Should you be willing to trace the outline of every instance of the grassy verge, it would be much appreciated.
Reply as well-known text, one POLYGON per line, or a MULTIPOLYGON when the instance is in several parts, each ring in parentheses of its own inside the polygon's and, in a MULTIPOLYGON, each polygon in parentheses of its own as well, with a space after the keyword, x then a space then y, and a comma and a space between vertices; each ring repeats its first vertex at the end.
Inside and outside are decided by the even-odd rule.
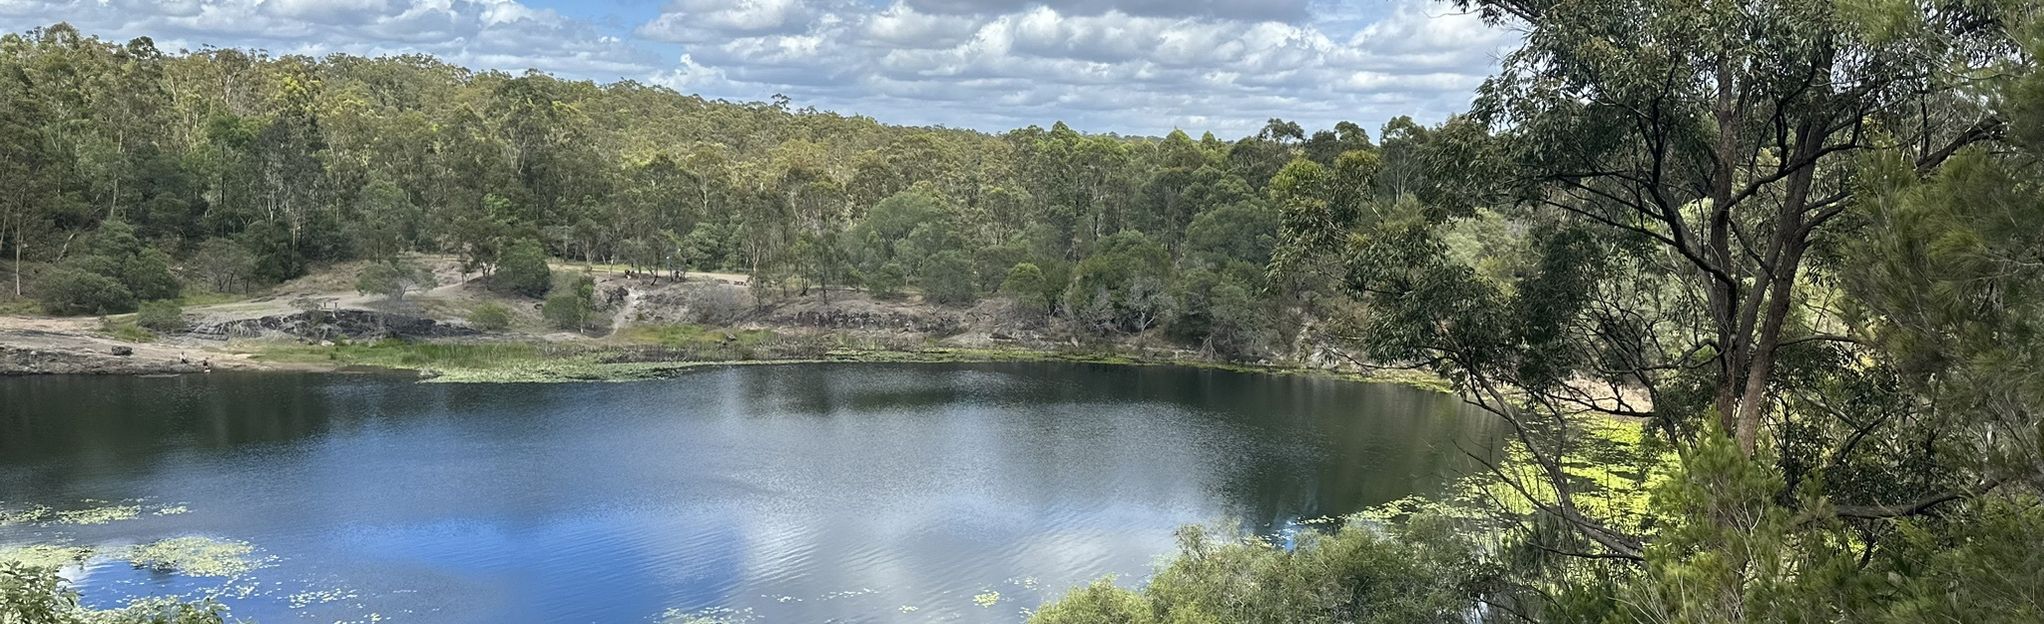
POLYGON ((153 342, 156 338, 155 334, 137 325, 134 316, 131 314, 118 317, 107 317, 102 319, 99 331, 108 337, 125 342, 140 343, 153 342))
POLYGON ((236 303, 250 299, 249 295, 188 290, 177 300, 182 307, 192 307, 236 303))
POLYGON ((318 346, 291 344, 254 345, 251 349, 259 360, 344 367, 357 366, 421 371, 437 382, 526 382, 625 381, 659 378, 709 366, 838 362, 908 363, 987 362, 1066 362, 1099 364, 1183 366, 1250 373, 1328 377, 1364 382, 1395 383, 1437 391, 1449 391, 1443 379, 1407 370, 1358 374, 1303 367, 1255 365, 1168 357, 1094 349, 960 348, 904 343, 882 343, 834 334, 785 335, 766 330, 735 330, 692 325, 632 326, 601 342, 559 343, 532 341, 472 343, 395 341, 318 346))
POLYGON ((772 341, 777 335, 769 330, 726 330, 691 324, 675 324, 671 325, 649 325, 631 326, 619 331, 616 338, 628 343, 656 345, 673 348, 695 347, 728 344, 758 347, 772 341))
POLYGON ((380 342, 339 344, 330 346, 296 345, 267 345, 257 350, 259 358, 272 361, 300 363, 331 363, 337 365, 422 370, 457 369, 488 369, 544 359, 551 355, 567 355, 551 353, 541 345, 529 343, 441 343, 389 340, 380 342))
POLYGON ((25 298, 14 298, 10 295, 0 296, 0 314, 25 316, 41 314, 41 308, 35 301, 25 298))

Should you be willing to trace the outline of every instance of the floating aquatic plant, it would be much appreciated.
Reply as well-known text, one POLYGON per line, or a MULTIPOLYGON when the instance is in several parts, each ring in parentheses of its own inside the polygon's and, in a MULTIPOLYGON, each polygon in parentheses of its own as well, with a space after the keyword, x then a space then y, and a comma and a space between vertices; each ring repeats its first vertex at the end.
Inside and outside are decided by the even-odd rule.
POLYGON ((352 590, 338 589, 319 589, 296 593, 287 597, 288 606, 293 609, 301 609, 314 605, 333 603, 345 600, 353 600, 359 598, 358 593, 352 590))
POLYGON ((0 526, 5 526, 40 522, 54 515, 54 511, 43 505, 29 508, 17 510, 0 510, 0 526))
POLYGON ((655 620, 660 624, 744 624, 759 620, 750 609, 735 610, 726 608, 713 608, 715 609, 693 610, 669 609, 655 620))
POLYGON ((153 543, 131 547, 122 554, 134 566, 194 576, 238 576, 267 565, 271 560, 254 556, 255 548, 246 542, 198 536, 188 536, 161 540, 153 543))
POLYGON ((818 599, 825 601, 877 593, 877 590, 869 588, 862 588, 857 590, 851 590, 830 592, 823 595, 818 599))
POLYGON ((0 547, 0 564, 18 564, 30 567, 57 568, 83 562, 91 557, 93 551, 89 548, 77 546, 38 545, 0 547))
POLYGON ((55 524, 96 525, 137 518, 141 515, 142 508, 138 505, 113 505, 66 511, 56 512, 49 522, 55 524))
POLYGON ((140 500, 124 501, 120 504, 108 504, 104 501, 89 499, 83 501, 85 507, 61 511, 42 505, 16 510, 0 510, 0 526, 34 524, 71 525, 96 525, 139 518, 146 512, 158 516, 188 513, 190 509, 182 505, 146 508, 140 500))

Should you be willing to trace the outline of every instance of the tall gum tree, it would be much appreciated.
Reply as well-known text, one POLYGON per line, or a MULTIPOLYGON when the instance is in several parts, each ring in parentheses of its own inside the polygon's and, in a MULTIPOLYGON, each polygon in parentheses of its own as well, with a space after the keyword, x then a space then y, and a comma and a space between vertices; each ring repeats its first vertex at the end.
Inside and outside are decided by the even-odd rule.
MULTIPOLYGON (((1831 391, 1888 369, 1838 288, 1844 248, 1868 223, 1860 173, 1874 161, 1901 161, 1914 177, 1935 177, 1955 155, 2003 144, 2008 127, 2001 87, 2034 63, 2017 38, 2036 22, 2036 6, 2015 2, 1631 0, 1459 0, 1457 4, 1525 37, 1481 90, 1471 113, 1430 131, 1420 151, 1428 173, 1410 197, 1296 202, 1285 209, 1287 250, 1272 268, 1298 264, 1302 254, 1337 249, 1346 262, 1348 287, 1370 305, 1359 341, 1375 361, 1427 367, 1447 375, 1477 404, 1509 420, 1531 454, 1537 478, 1507 480, 1602 548, 1589 556, 1639 559, 1649 528, 1586 515, 1572 496, 1570 416, 1588 411, 1644 419, 1680 450, 1720 426, 1749 458, 1764 453, 1799 476, 1853 465, 1866 437, 1903 436, 1831 391), (1481 207, 1496 207, 1526 227, 1531 256, 1505 281, 1486 279, 1447 258, 1441 232, 1481 207)), ((1886 484, 1834 491, 1841 517, 1880 518, 1911 514, 1995 486, 1995 476, 1961 470, 1932 477, 1907 473, 1890 462, 1849 482, 1886 484)))

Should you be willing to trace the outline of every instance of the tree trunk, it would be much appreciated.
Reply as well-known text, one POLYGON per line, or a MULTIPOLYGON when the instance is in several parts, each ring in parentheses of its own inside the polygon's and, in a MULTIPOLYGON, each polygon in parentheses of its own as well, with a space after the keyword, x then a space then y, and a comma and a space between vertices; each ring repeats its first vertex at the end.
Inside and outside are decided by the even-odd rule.
POLYGON ((1730 60, 1721 52, 1716 61, 1716 92, 1713 112, 1717 130, 1710 196, 1712 203, 1712 217, 1708 228, 1710 260, 1732 277, 1703 275, 1708 282, 1709 304, 1718 329, 1720 379, 1714 403, 1721 426, 1728 432, 1736 430, 1736 421, 1738 372, 1745 357, 1745 336, 1736 331, 1740 307, 1736 269, 1731 256, 1730 230, 1733 192, 1735 177, 1733 152, 1737 146, 1738 100, 1730 69, 1730 60))
POLYGON ((1784 325, 1792 307, 1795 283, 1808 242, 1805 214, 1816 173, 1815 160, 1826 133, 1822 129, 1830 123, 1828 119, 1804 119, 1797 130, 1792 162, 1804 162, 1786 177, 1782 204, 1774 220, 1775 235, 1766 260, 1761 266, 1768 278, 1764 287, 1757 283, 1751 297, 1765 297, 1765 308, 1756 325, 1751 319, 1759 306, 1751 300, 1740 326, 1740 334, 1747 342, 1743 387, 1737 408, 1734 433, 1743 453, 1751 458, 1756 448, 1759 428, 1768 407, 1767 393, 1784 325))
POLYGON ((1735 438, 1744 454, 1751 458, 1756 448, 1759 428, 1768 404, 1766 394, 1775 362, 1775 352, 1780 343, 1782 327, 1789 310, 1797 266, 1802 252, 1799 247, 1784 256, 1795 256, 1794 262, 1785 261, 1770 286, 1768 309, 1760 333, 1751 349, 1752 359, 1744 380, 1744 389, 1737 408, 1735 438))

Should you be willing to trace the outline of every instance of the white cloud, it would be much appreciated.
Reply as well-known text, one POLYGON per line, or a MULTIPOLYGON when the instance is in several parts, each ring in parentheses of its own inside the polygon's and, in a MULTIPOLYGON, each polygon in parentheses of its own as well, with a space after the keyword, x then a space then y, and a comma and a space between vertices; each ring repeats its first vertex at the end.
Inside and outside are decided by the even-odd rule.
POLYGON ((1211 129, 1224 136, 1252 133, 1269 117, 1285 117, 1317 129, 1347 118, 1370 126, 1402 113, 1433 121, 1461 109, 1514 36, 1428 0, 670 0, 651 15, 604 27, 519 0, 0 0, 0 26, 17 31, 62 20, 107 37, 151 36, 167 49, 205 45, 258 47, 281 53, 434 54, 454 63, 493 70, 535 68, 580 78, 642 80, 712 97, 753 100, 784 92, 800 105, 874 116, 890 122, 959 125, 991 130, 1063 120, 1086 130, 1160 134, 1174 128, 1211 129))
POLYGON ((1065 14, 1087 15, 1114 12, 1141 16, 1192 17, 1247 21, 1298 21, 1310 16, 1310 0, 905 0, 911 5, 921 10, 939 13, 994 15, 1020 12, 1035 6, 1046 6, 1065 14))
POLYGON ((16 32, 65 20, 85 32, 118 39, 148 35, 166 50, 207 46, 260 48, 276 53, 385 55, 421 52, 437 55, 449 62, 484 69, 521 70, 531 68, 606 80, 652 73, 659 55, 601 34, 590 25, 512 0, 14 0, 0 6, 0 27, 16 32))
POLYGON ((881 45, 909 48, 941 48, 954 46, 965 41, 980 28, 980 20, 969 16, 934 14, 918 11, 904 4, 896 4, 865 20, 861 26, 861 33, 866 40, 881 45))
POLYGON ((316 22, 339 24, 362 23, 385 17, 391 7, 389 0, 269 0, 259 5, 263 10, 281 17, 316 22))
POLYGON ((1462 108, 1512 37, 1471 17, 1416 0, 1386 5, 1370 20, 1354 9, 1330 12, 1337 21, 1308 23, 1275 19, 1222 18, 1213 1, 1173 16, 1140 2, 1112 2, 1100 10, 1065 9, 1061 3, 900 0, 883 8, 806 0, 805 10, 818 17, 802 32, 752 36, 730 33, 687 46, 693 62, 722 70, 721 96, 785 92, 801 103, 918 123, 963 118, 981 129, 1064 119, 1089 129, 1157 134, 1195 119, 1225 134, 1249 134, 1271 116, 1292 118, 1317 128, 1347 118, 1371 125, 1400 114, 1436 120, 1462 108))
POLYGON ((659 17, 640 28, 637 34, 656 40, 687 43, 713 42, 734 37, 757 36, 797 33, 808 29, 822 13, 811 7, 803 0, 676 0, 669 4, 659 17))

